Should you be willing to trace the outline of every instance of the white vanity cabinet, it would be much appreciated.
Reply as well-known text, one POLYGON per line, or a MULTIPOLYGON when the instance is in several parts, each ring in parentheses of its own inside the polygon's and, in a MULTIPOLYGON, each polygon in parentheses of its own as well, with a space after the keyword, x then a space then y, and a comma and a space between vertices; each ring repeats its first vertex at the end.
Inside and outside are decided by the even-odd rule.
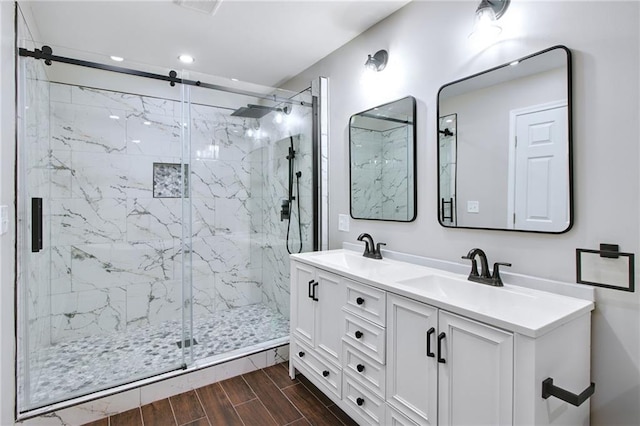
POLYGON ((469 282, 464 277, 408 263, 388 260, 370 260, 343 250, 295 255, 291 257, 291 306, 290 375, 301 372, 359 424, 407 426, 430 425, 584 425, 589 423, 589 400, 576 407, 555 397, 543 398, 543 382, 553 379, 555 385, 578 395, 590 385, 590 319, 593 301, 513 286, 495 288, 469 282))
POLYGON ((387 312, 387 388, 386 399, 389 404, 418 424, 431 425, 506 425, 512 423, 513 357, 513 334, 436 308, 401 296, 389 294, 387 312))

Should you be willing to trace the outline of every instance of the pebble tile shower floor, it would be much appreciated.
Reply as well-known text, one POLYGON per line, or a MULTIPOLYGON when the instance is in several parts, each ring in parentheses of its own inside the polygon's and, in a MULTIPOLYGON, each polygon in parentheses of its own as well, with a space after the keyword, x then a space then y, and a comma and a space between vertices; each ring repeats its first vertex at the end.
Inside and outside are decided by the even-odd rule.
MULTIPOLYGON (((31 401, 44 403, 56 399, 78 396, 90 390, 101 389, 113 384, 128 382, 182 364, 181 350, 176 343, 182 340, 182 321, 173 320, 153 326, 141 327, 121 334, 92 336, 57 344, 42 350, 33 359, 37 360, 31 367, 31 401)), ((286 336, 289 332, 289 322, 285 317, 262 304, 255 304, 194 318, 193 335, 197 344, 193 345, 194 360, 199 360, 286 336)))

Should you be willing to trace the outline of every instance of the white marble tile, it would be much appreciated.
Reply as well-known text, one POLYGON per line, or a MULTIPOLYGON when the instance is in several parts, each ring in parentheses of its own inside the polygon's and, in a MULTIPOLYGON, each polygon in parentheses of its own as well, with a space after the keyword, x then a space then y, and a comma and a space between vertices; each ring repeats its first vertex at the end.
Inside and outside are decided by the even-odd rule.
POLYGON ((72 100, 71 95, 71 90, 72 86, 71 85, 56 83, 50 83, 50 99, 52 102, 56 102, 71 103, 72 100))
POLYGON ((49 150, 49 156, 50 178, 50 193, 47 195, 52 198, 72 198, 72 183, 73 169, 71 152, 67 151, 49 150))
POLYGON ((249 234, 251 230, 250 225, 250 200, 246 199, 226 198, 217 198, 215 201, 215 209, 216 213, 215 220, 215 231, 217 235, 224 234, 245 235, 249 234))
POLYGON ((51 239, 59 245, 66 245, 88 243, 103 243, 123 241, 125 236, 126 206, 124 200, 116 199, 55 199, 51 200, 51 239))
POLYGON ((217 235, 212 237, 193 239, 192 246, 192 273, 194 277, 207 276, 217 272, 230 272, 241 271, 249 269, 250 240, 250 236, 234 235, 217 235))
POLYGON ((51 299, 52 309, 51 325, 52 329, 52 342, 57 342, 65 339, 94 334, 109 333, 123 330, 126 324, 126 294, 124 289, 116 287, 106 289, 92 290, 52 295, 51 299))
POLYGON ((132 198, 127 200, 127 215, 126 219, 127 227, 127 240, 131 242, 139 241, 181 239, 182 230, 182 201, 178 198, 132 198))
POLYGON ((74 291, 93 289, 170 280, 174 279, 174 259, 176 255, 176 243, 171 240, 139 243, 95 244, 75 245, 71 247, 71 264, 73 287, 74 291))
POLYGON ((266 352, 259 352, 261 353, 254 354, 250 356, 241 358, 221 364, 217 366, 218 372, 217 377, 219 381, 225 380, 229 378, 267 367, 267 357, 266 352))
POLYGON ((130 113, 126 119, 127 154, 132 155, 166 156, 181 157, 181 134, 180 121, 172 116, 159 115, 155 114, 134 114, 130 113))
POLYGON ((182 301, 181 297, 182 283, 178 280, 167 280, 128 285, 126 289, 126 295, 127 299, 126 308, 127 327, 144 325, 157 324, 170 319, 180 318, 182 311, 182 301))
POLYGON ((266 351, 267 361, 267 366, 278 364, 289 360, 289 344, 282 346, 266 351))
POLYGON ((102 107, 94 107, 52 102, 51 132, 52 148, 56 150, 66 150, 111 153, 126 152, 125 126, 125 111, 116 109, 109 109, 102 107))
POLYGON ((72 86, 72 102, 78 105, 98 107, 112 109, 117 109, 141 113, 158 114, 169 116, 174 116, 175 105, 180 101, 143 96, 127 93, 96 89, 78 86, 72 86))
POLYGON ((193 198, 234 198, 245 199, 250 196, 250 162, 211 160, 201 160, 192 162, 191 179, 191 193, 193 198))
POLYGON ((216 292, 215 307, 221 310, 243 306, 258 303, 262 301, 262 292, 261 283, 252 280, 252 270, 240 270, 242 271, 223 272, 216 274, 215 287, 216 292))
POLYGON ((192 386, 187 375, 181 375, 176 377, 171 378, 145 386, 140 389, 140 395, 141 405, 146 405, 146 404, 191 390, 192 386))
POLYGON ((191 199, 191 230, 190 235, 196 238, 201 237, 208 237, 216 234, 216 225, 215 218, 217 214, 222 214, 215 209, 215 199, 191 199))

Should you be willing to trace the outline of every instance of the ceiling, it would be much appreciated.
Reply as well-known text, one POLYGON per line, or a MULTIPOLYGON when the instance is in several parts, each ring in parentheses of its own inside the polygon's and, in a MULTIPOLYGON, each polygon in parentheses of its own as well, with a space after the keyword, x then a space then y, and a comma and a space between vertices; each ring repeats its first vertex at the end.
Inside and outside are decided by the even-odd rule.
POLYGON ((410 0, 332 0, 301 0, 269 1, 223 0, 213 15, 179 6, 171 0, 137 1, 63 1, 47 0, 19 2, 28 19, 35 39, 54 48, 54 54, 61 55, 59 46, 75 49, 74 57, 96 60, 89 52, 100 54, 101 62, 110 63, 109 55, 123 56, 126 60, 118 65, 134 68, 141 63, 171 69, 188 69, 213 75, 270 86, 277 86, 296 75, 406 4, 410 0), (182 65, 176 58, 185 52, 196 58, 192 65, 182 65))

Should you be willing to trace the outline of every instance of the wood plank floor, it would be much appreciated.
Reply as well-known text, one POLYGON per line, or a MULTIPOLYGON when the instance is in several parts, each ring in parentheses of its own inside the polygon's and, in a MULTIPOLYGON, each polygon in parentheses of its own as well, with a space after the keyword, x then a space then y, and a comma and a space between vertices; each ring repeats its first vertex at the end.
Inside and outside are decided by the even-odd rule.
POLYGON ((285 426, 320 425, 333 426, 356 426, 357 424, 302 375, 292 381, 288 375, 288 363, 282 363, 187 392, 87 424, 93 426, 184 426, 217 425, 260 426, 264 425, 285 426))

